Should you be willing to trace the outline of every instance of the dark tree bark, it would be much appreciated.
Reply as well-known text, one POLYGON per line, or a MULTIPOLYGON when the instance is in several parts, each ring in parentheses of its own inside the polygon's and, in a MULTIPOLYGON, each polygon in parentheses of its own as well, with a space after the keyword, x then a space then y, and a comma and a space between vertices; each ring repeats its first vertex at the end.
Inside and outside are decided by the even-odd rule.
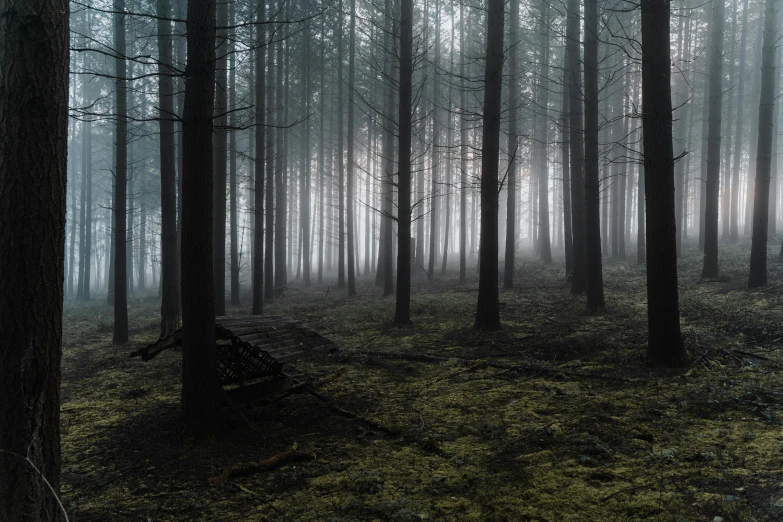
POLYGON ((680 364, 685 356, 680 334, 677 272, 674 169, 672 133, 670 22, 670 3, 653 0, 643 0, 641 4, 642 14, 642 89, 644 157, 646 193, 649 197, 646 215, 647 235, 648 356, 656 364, 671 366, 680 364))
POLYGON ((439 93, 438 72, 440 65, 441 46, 440 41, 440 3, 435 1, 435 18, 434 66, 432 72, 432 102, 433 106, 432 117, 431 166, 430 214, 429 247, 429 255, 427 273, 429 281, 434 280, 434 273, 438 250, 440 226, 440 181, 439 177, 440 157, 440 144, 441 122, 439 93))
POLYGON ((343 45, 342 41, 343 9, 343 0, 339 0, 338 15, 338 22, 335 29, 337 36, 337 69, 338 123, 338 141, 337 145, 338 165, 338 281, 337 286, 340 290, 345 288, 345 199, 344 189, 345 185, 344 158, 344 128, 343 119, 344 115, 343 74, 343 45))
POLYGON ((702 273, 702 278, 718 277, 718 216, 720 181, 721 108, 722 101, 724 19, 725 6, 723 1, 713 2, 713 12, 710 57, 708 133, 707 154, 707 170, 705 204, 704 261, 702 273))
MULTIPOLYGON (((394 113, 395 105, 394 90, 389 87, 384 112, 385 128, 383 142, 383 162, 381 178, 381 222, 379 238, 378 269, 376 275, 376 286, 382 286, 384 297, 390 295, 394 292, 393 261, 393 223, 392 219, 394 192, 393 182, 394 172, 394 113)), ((386 9, 385 34, 385 50, 390 56, 386 58, 385 75, 388 79, 394 77, 394 69, 392 56, 396 55, 396 45, 393 28, 392 17, 392 0, 386 0, 385 5, 386 9)))
POLYGON ((116 186, 114 203, 115 219, 115 235, 114 298, 114 321, 113 344, 125 344, 128 340, 127 287, 126 201, 127 197, 127 87, 125 54, 126 56, 126 19, 124 14, 120 13, 125 7, 124 0, 114 0, 114 10, 118 12, 113 15, 114 31, 114 48, 118 54, 115 59, 116 91, 115 97, 116 111, 116 163, 115 182, 116 186))
POLYGON ((254 237, 252 259, 253 266, 252 279, 252 315, 263 315, 264 283, 264 196, 265 140, 265 129, 264 125, 266 113, 265 98, 265 78, 264 53, 266 48, 265 11, 265 0, 258 0, 257 14, 255 62, 256 77, 255 82, 255 169, 253 231, 254 237))
MULTIPOLYGON (((171 117, 174 112, 174 89, 172 75, 172 51, 171 22, 160 18, 157 23, 159 56, 158 72, 159 98, 159 130, 161 193, 161 311, 160 338, 173 334, 179 327, 179 308, 177 262, 177 233, 176 218, 177 212, 174 137, 174 123, 171 117)), ((171 0, 157 0, 157 15, 163 18, 171 17, 171 0)))
POLYGON ((0 273, 0 457, 0 520, 18 522, 60 521, 65 519, 57 499, 60 483, 60 383, 68 134, 69 3, 64 0, 31 0, 24 2, 0 0, 0 126, 0 273))
POLYGON ((325 96, 326 42, 325 38, 326 32, 326 26, 325 17, 321 16, 321 23, 320 69, 319 90, 319 117, 320 121, 318 162, 319 172, 319 204, 318 227, 319 231, 318 236, 318 256, 317 279, 318 284, 323 284, 324 246, 324 235, 325 231, 324 220, 324 207, 328 203, 326 199, 326 192, 325 188, 326 178, 325 174, 327 167, 325 160, 324 129, 325 131, 325 96))
POLYGON ((182 250, 181 280, 183 325, 183 339, 181 429, 186 436, 199 437, 214 432, 218 406, 215 340, 215 307, 212 260, 213 148, 213 120, 215 80, 215 0, 189 0, 187 15, 188 24, 187 41, 188 50, 183 121, 183 189, 182 250))
POLYGON ((355 83, 355 43, 356 9, 355 0, 350 0, 351 9, 350 16, 349 43, 348 98, 348 136, 347 151, 348 155, 347 176, 347 252, 348 285, 347 292, 350 297, 356 294, 354 245, 355 239, 353 197, 354 199, 354 167, 355 159, 354 154, 355 138, 355 113, 354 109, 355 83))
MULTIPOLYGON (((220 29, 217 33, 217 41, 215 75, 215 123, 217 127, 215 135, 214 154, 213 208, 212 245, 215 299, 215 314, 219 316, 225 315, 225 253, 226 197, 228 140, 227 131, 227 103, 228 33, 226 29, 220 29)), ((224 27, 228 26, 228 2, 218 2, 217 7, 217 25, 224 27)))
MULTIPOLYGON (((645 178, 645 167, 642 159, 642 163, 638 165, 638 173, 637 208, 637 265, 642 265, 646 264, 646 241, 645 218, 645 187, 646 183, 645 178)), ((643 143, 642 145, 642 157, 644 154, 643 143)))
MULTIPOLYGON (((519 85, 517 72, 519 39, 518 35, 519 17, 519 0, 511 0, 510 5, 509 35, 510 41, 508 86, 509 122, 507 152, 509 156, 507 170, 508 194, 507 198, 505 259, 503 288, 513 288, 516 247, 516 221, 518 161, 518 121, 519 85)), ((536 93, 540 96, 541 90, 540 86, 536 93)), ((543 50, 539 57, 543 60, 543 50)), ((537 144, 532 145, 538 150, 537 144)), ((544 21, 539 24, 540 29, 544 21)), ((539 64, 543 67, 541 60, 539 64)))
POLYGON ((731 181, 730 224, 730 242, 735 243, 739 238, 739 204, 740 182, 740 171, 743 143, 742 135, 744 127, 743 119, 745 111, 745 93, 746 57, 747 45, 749 1, 743 0, 742 30, 740 48, 739 82, 737 96, 737 112, 735 132, 735 147, 731 181))
POLYGON ((411 241, 411 159, 412 123, 413 31, 413 0, 400 0, 400 20, 399 87, 400 91, 398 124, 399 134, 399 163, 398 186, 398 223, 397 276, 395 312, 395 324, 402 328, 412 324, 410 317, 411 267, 410 261, 411 241))
POLYGON ((722 187, 720 202, 721 237, 724 241, 729 239, 730 233, 731 165, 732 139, 738 138, 732 135, 731 117, 732 117, 736 91, 735 84, 735 62, 737 31, 737 20, 738 0, 732 0, 731 34, 729 35, 730 49, 727 57, 728 71, 727 77, 729 87, 727 91, 727 105, 724 134, 726 141, 722 151, 723 157, 720 170, 722 187))
MULTIPOLYGON (((276 133, 276 156, 274 176, 275 180, 275 202, 274 263, 274 288, 273 297, 282 296, 287 285, 287 251, 291 251, 291 248, 286 249, 287 234, 287 208, 288 204, 287 191, 287 129, 279 128, 276 133)), ((287 96, 288 74, 289 68, 284 66, 284 58, 289 54, 283 52, 284 41, 280 41, 276 47, 277 87, 277 102, 275 106, 276 121, 278 125, 285 126, 287 119, 284 114, 288 106, 285 102, 287 96), (283 84, 285 74, 285 86, 283 84)), ((286 7, 290 6, 289 2, 286 7)))
POLYGON ((587 288, 585 231, 585 205, 584 182, 585 154, 583 145, 582 76, 580 56, 580 32, 579 25, 580 13, 578 0, 568 0, 567 11, 566 43, 569 101, 569 126, 571 194, 572 243, 573 257, 571 294, 584 294, 587 288))
MULTIPOLYGON (((585 167, 584 176, 585 198, 585 236, 587 279, 587 309, 593 311, 605 306, 603 287, 600 230, 600 211, 598 134, 598 0, 585 0, 584 28, 585 40, 584 48, 585 116, 585 167)), ((618 232, 623 233, 622 227, 618 232)), ((624 197, 624 192, 619 197, 624 197)))
POLYGON ((460 110, 462 115, 460 119, 460 230, 459 275, 460 283, 465 283, 466 279, 467 229, 467 181, 469 138, 469 122, 464 114, 467 110, 466 91, 466 73, 465 69, 467 54, 465 33, 466 29, 464 10, 464 2, 460 2, 460 110))
POLYGON ((549 96, 549 62, 550 58, 549 31, 550 18, 549 13, 550 4, 548 0, 542 0, 540 8, 541 12, 539 25, 541 36, 540 80, 539 89, 539 111, 537 127, 537 135, 534 146, 538 149, 538 160, 536 166, 538 170, 538 240, 540 247, 540 259, 545 264, 551 264, 552 260, 550 236, 549 203, 549 180, 547 150, 548 144, 548 130, 549 118, 548 114, 549 96))
MULTIPOLYGON (((274 295, 274 227, 275 215, 274 210, 275 184, 275 160, 281 161, 281 157, 275 158, 275 135, 281 131, 268 128, 265 134, 266 161, 265 210, 265 224, 264 276, 264 298, 271 300, 274 295)), ((277 123, 275 113, 275 93, 276 77, 274 60, 275 52, 271 44, 274 33, 270 32, 270 41, 266 49, 267 55, 267 67, 269 88, 267 89, 266 110, 266 125, 271 126, 277 123)), ((279 11, 282 0, 279 0, 277 8, 270 1, 270 19, 279 11)))
MULTIPOLYGON (((758 137, 759 139, 757 113, 754 109, 751 113, 755 117, 750 121, 749 165, 747 179, 745 215, 744 226, 744 235, 751 235, 752 231, 753 202, 754 198, 755 176, 757 169, 758 137)), ((759 96, 761 88, 761 72, 760 67, 754 67, 754 83, 752 91, 753 96, 749 103, 751 107, 757 106, 760 100, 759 96)), ((757 34, 756 41, 754 46, 753 59, 760 63, 762 50, 763 28, 760 27, 756 32, 757 34)), ((763 21, 763 16, 758 19, 760 26, 763 21)))
POLYGON ((753 212, 753 229, 748 287, 753 288, 766 286, 767 280, 768 210, 773 141, 775 94, 775 66, 778 32, 780 0, 766 0, 765 11, 761 71, 761 92, 759 108, 759 119, 757 163, 753 212))
POLYGON ((502 0, 488 0, 485 83, 482 141, 480 269, 475 329, 484 330, 500 330, 498 286, 498 182, 502 82, 502 71, 504 56, 504 13, 502 0))
MULTIPOLYGON (((447 105, 448 104, 447 120, 446 153, 445 179, 444 184, 446 188, 445 201, 445 220, 444 231, 443 252, 441 270, 441 276, 445 276, 447 267, 450 240, 452 215, 451 200, 451 196, 453 185, 452 154, 453 128, 453 120, 451 111, 453 110, 453 82, 449 80, 447 105)), ((451 0, 451 36, 449 66, 449 75, 453 75, 454 69, 454 34, 456 27, 454 17, 455 13, 454 4, 454 0, 451 0)))
MULTIPOLYGON (((229 92, 228 109, 230 113, 230 123, 231 127, 228 132, 229 172, 229 211, 230 233, 230 299, 233 306, 239 305, 240 301, 239 247, 238 242, 238 207, 237 166, 236 113, 236 68, 236 44, 231 40, 228 50, 230 56, 229 70, 229 92)), ((235 25, 235 3, 230 3, 229 26, 235 25)))
POLYGON ((570 147, 570 96, 569 91, 570 77, 568 60, 570 55, 566 49, 564 53, 564 63, 562 89, 562 102, 560 122, 561 128, 562 187, 563 223, 563 242, 565 261, 566 280, 571 281, 573 266, 573 243, 571 209, 570 147))
MULTIPOLYGON (((302 130, 304 137, 302 141, 303 148, 300 187, 300 218, 301 223, 300 230, 302 234, 302 262, 303 280, 306 287, 311 285, 311 249, 310 188, 311 184, 310 167, 311 163, 310 136, 310 128, 309 121, 305 121, 302 130)), ((311 29, 308 24, 305 28, 303 51, 304 77, 302 84, 304 107, 304 114, 310 115, 310 98, 311 94, 310 75, 311 29)), ((310 14, 310 0, 305 0, 304 5, 305 12, 303 17, 308 18, 310 14)))

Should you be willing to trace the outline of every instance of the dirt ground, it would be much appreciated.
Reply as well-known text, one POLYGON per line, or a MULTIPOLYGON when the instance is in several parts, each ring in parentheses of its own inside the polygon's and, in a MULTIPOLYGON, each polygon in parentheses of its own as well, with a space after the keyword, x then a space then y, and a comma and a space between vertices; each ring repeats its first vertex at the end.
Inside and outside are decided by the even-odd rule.
MULTIPOLYGON (((244 411, 254 430, 235 411, 221 414, 220 431, 213 441, 197 444, 179 439, 176 433, 182 353, 173 349, 146 363, 127 355, 158 338, 158 296, 137 293, 129 299, 131 342, 124 346, 111 346, 112 309, 103 301, 65 303, 62 403, 63 498, 72 521, 567 521, 783 521, 783 444, 781 388, 783 365, 782 267, 772 246, 770 287, 759 291, 746 290, 749 244, 721 247, 722 278, 700 282, 701 255, 691 244, 681 262, 681 314, 690 365, 676 370, 653 369, 645 363, 646 315, 645 274, 631 250, 628 262, 604 260, 607 309, 596 315, 585 313, 584 298, 570 296, 561 262, 547 268, 532 257, 519 257, 516 289, 500 291, 503 331, 489 335, 472 331, 478 283, 475 272, 460 286, 453 265, 447 276, 413 283, 413 330, 392 328, 394 300, 382 298, 371 277, 360 277, 357 298, 347 298, 330 283, 306 289, 293 278, 283 297, 267 305, 266 313, 293 316, 340 345, 340 351, 311 353, 286 369, 343 409, 356 413, 368 422, 343 416, 306 392, 261 401, 244 411), (209 481, 227 467, 273 456, 292 449, 312 454, 311 461, 288 464, 273 471, 233 478, 216 488, 209 481)), ((249 313, 249 294, 229 313, 249 313)))

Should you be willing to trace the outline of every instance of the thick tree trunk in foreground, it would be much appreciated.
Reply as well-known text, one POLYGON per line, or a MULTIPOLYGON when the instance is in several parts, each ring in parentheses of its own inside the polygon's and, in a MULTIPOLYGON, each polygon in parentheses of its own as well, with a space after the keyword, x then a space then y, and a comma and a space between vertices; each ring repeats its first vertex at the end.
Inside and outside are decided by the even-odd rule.
POLYGON ((212 434, 217 416, 218 388, 215 356, 215 307, 212 259, 213 146, 212 142, 215 68, 215 0, 189 0, 188 7, 187 61, 183 123, 183 201, 181 286, 182 293, 183 333, 182 388, 181 419, 183 435, 196 437, 212 434))
POLYGON ((656 0, 643 0, 641 5, 642 11, 642 45, 643 49, 642 76, 643 129, 646 195, 648 195, 646 218, 647 234, 648 355, 654 363, 669 366, 681 364, 684 354, 680 333, 677 273, 674 170, 672 135, 671 77, 670 53, 670 4, 656 0))
MULTIPOLYGON (((174 138, 174 123, 171 117, 174 112, 173 100, 172 55, 171 22, 165 20, 158 20, 159 76, 160 138, 161 214, 161 312, 160 338, 174 333, 179 327, 179 300, 177 266, 176 185, 174 138)), ((171 17, 171 0, 157 0, 157 15, 163 17, 171 17)))
MULTIPOLYGON (((585 162, 584 181, 585 189, 585 235, 587 282, 587 309, 593 311, 605 306, 603 287, 600 230, 599 165, 598 146, 598 0, 586 0, 584 25, 585 41, 584 61, 585 65, 585 162)), ((619 235, 625 234, 620 225, 619 235)), ((618 197, 625 198, 624 191, 618 197)))
POLYGON ((704 259, 702 278, 718 277, 718 215, 720 180, 721 111, 722 101, 724 18, 725 5, 723 1, 713 2, 713 11, 710 59, 708 131, 707 154, 707 170, 705 204, 704 259))
POLYGON ((776 42, 778 35, 780 0, 766 0, 761 70, 762 68, 761 91, 759 110, 759 131, 757 158, 757 169, 755 175, 755 189, 753 213, 753 229, 748 287, 753 288, 767 285, 767 259, 769 191, 774 133, 775 77, 776 42))
POLYGON ((31 0, 24 2, 0 1, 0 130, 0 268, 0 420, 0 521, 31 522, 64 520, 57 499, 60 481, 60 373, 66 205, 69 5, 65 0, 31 0))
POLYGON ((502 71, 504 56, 504 13, 502 0, 489 0, 488 7, 484 106, 482 138, 481 209, 480 262, 479 287, 475 328, 483 330, 496 330, 500 328, 498 285, 498 180, 500 133, 502 78, 502 71))
POLYGON ((399 81, 400 94, 398 127, 399 135, 398 214, 397 287, 395 309, 395 325, 404 327, 412 324, 410 318, 411 266, 410 262, 411 236, 411 163, 412 97, 413 58, 412 54, 413 42, 413 0, 401 0, 400 26, 399 81))

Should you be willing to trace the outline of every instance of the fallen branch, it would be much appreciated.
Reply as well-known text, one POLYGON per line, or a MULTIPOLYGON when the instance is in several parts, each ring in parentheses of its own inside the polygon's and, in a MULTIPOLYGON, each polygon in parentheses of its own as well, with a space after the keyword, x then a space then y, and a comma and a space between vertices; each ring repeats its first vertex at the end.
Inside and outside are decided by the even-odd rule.
POLYGON ((221 474, 209 480, 214 487, 219 487, 231 478, 236 477, 271 471, 291 462, 301 462, 313 460, 314 456, 310 453, 294 451, 293 450, 275 455, 267 459, 256 462, 247 462, 238 464, 229 468, 225 468, 221 474))

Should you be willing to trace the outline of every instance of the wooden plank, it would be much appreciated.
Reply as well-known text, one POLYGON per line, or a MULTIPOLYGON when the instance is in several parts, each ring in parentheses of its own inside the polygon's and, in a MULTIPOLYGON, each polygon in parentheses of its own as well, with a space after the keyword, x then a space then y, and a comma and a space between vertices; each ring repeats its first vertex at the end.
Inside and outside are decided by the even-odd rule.
POLYGON ((263 381, 246 386, 243 386, 224 391, 227 398, 234 404, 240 404, 267 396, 285 391, 294 385, 294 378, 283 378, 263 381))

